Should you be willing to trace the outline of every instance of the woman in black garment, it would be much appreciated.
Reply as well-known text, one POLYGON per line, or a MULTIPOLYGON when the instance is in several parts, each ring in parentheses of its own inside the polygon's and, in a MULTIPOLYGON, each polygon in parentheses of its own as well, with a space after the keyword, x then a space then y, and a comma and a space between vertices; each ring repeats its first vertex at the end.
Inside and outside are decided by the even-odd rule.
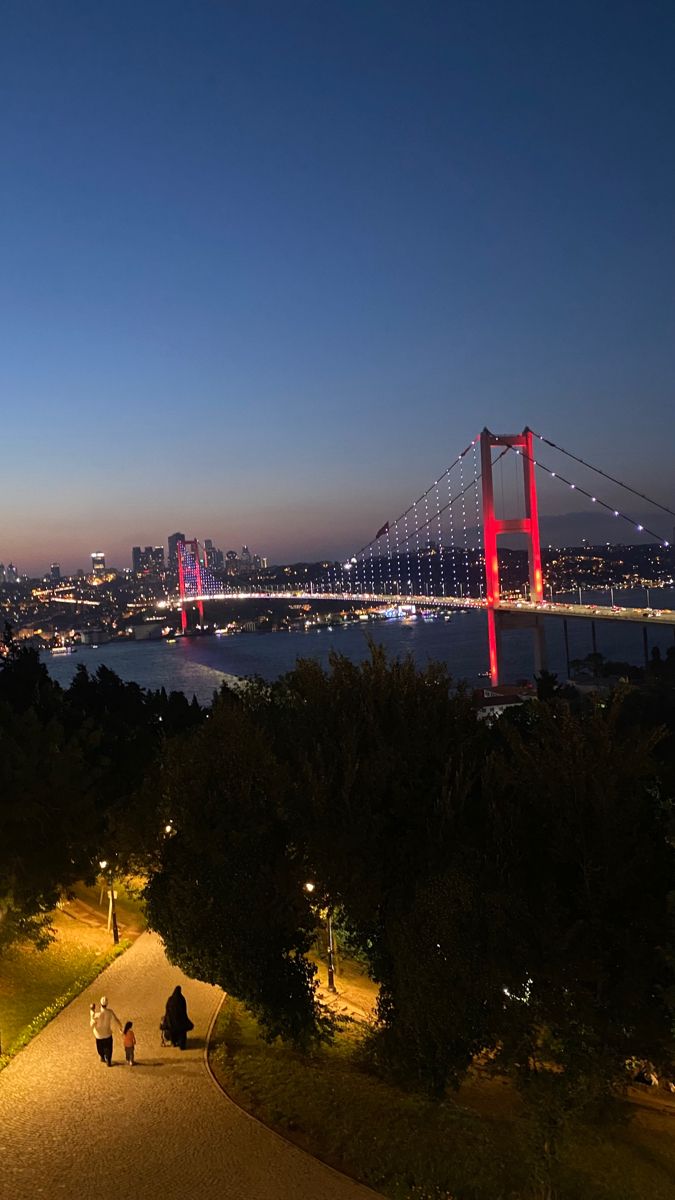
POLYGON ((164 1018, 165 1035, 170 1042, 182 1050, 186 1049, 186 1034, 194 1027, 187 1014, 187 1005, 180 986, 176 987, 167 1001, 164 1018))

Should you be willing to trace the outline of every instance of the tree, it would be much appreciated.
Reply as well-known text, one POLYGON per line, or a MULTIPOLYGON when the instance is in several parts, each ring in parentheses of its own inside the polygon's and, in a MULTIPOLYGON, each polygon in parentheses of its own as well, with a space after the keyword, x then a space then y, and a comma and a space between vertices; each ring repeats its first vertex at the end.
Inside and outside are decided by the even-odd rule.
MULTIPOLYGON (((293 840, 304 857, 307 877, 316 881, 323 902, 339 909, 352 945, 357 944, 380 988, 380 1024, 372 1054, 401 1076, 440 1092, 449 1076, 460 1077, 476 1049, 491 1038, 489 1018, 453 1038, 445 1022, 448 1005, 458 999, 456 967, 462 956, 471 957, 470 932, 463 930, 461 951, 443 917, 452 907, 450 899, 441 913, 435 906, 439 896, 476 894, 471 843, 457 837, 463 827, 469 839, 479 815, 475 791, 488 734, 464 691, 453 691, 446 669, 435 663, 420 671, 411 660, 388 662, 382 650, 372 646, 370 658, 359 665, 333 655, 328 672, 312 661, 303 662, 276 684, 254 689, 243 699, 271 740, 278 758, 290 765, 293 840), (420 990, 425 990, 425 1003, 418 1005, 420 990), (431 978, 439 984, 431 995, 431 978)), ((466 974, 465 1012, 481 1013, 481 1000, 472 989, 472 978, 466 974)))
POLYGON ((66 719, 72 732, 80 738, 97 799, 99 822, 99 849, 108 860, 114 857, 118 871, 142 867, 143 860, 154 844, 158 821, 158 795, 155 783, 161 757, 170 738, 198 726, 205 717, 199 705, 191 705, 182 693, 148 692, 135 683, 124 681, 102 664, 93 676, 80 664, 65 696, 66 719))
POLYGON ((521 1019, 504 1029, 502 1061, 526 1075, 542 1060, 560 1069, 569 1085, 579 1076, 612 1084, 625 1077, 625 1061, 633 1054, 643 1054, 665 1067, 672 1068, 673 926, 669 900, 674 860, 669 834, 672 818, 671 801, 660 793, 653 754, 661 736, 658 731, 624 736, 619 703, 607 710, 598 706, 583 717, 572 715, 564 704, 539 705, 537 721, 526 737, 506 724, 499 730, 501 743, 486 768, 484 784, 496 798, 488 854, 504 861, 508 891, 516 903, 519 936, 510 940, 509 952, 518 965, 527 1002, 517 1009, 521 1019))
POLYGON ((302 887, 305 878, 292 841, 286 807, 286 773, 274 757, 268 741, 234 695, 223 692, 213 708, 208 722, 188 736, 169 745, 159 781, 163 804, 163 825, 171 827, 159 844, 145 893, 150 924, 163 936, 170 959, 192 976, 219 985, 243 1001, 258 1018, 269 1037, 283 1035, 299 1042, 327 1034, 330 1023, 317 1005, 313 980, 315 969, 305 956, 311 944, 315 922, 302 887))
POLYGON ((62 891, 78 879, 91 873, 91 859, 96 839, 94 800, 79 738, 68 733, 64 723, 63 692, 50 680, 35 651, 12 648, 0 671, 0 950, 22 937, 43 945, 49 936, 50 915, 62 891))

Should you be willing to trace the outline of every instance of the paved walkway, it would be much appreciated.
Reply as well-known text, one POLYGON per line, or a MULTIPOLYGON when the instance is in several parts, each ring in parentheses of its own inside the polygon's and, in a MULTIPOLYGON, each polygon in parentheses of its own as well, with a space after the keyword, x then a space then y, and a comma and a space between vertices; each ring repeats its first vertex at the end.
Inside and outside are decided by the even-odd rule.
POLYGON ((81 1197, 111 1200, 301 1200, 373 1200, 375 1193, 348 1180, 263 1127, 233 1104, 214 1084, 204 1064, 205 1036, 221 995, 216 988, 190 980, 166 961, 159 938, 146 933, 0 1073, 0 1195, 12 1200, 76 1200, 81 1197), (132 1018, 137 1039, 137 1066, 130 1070, 124 1063, 121 1039, 116 1035, 113 1069, 100 1065, 89 1025, 89 1004, 104 994, 122 1022, 132 1018), (160 1047, 158 1025, 166 999, 177 983, 181 983, 195 1027, 186 1051, 160 1047))

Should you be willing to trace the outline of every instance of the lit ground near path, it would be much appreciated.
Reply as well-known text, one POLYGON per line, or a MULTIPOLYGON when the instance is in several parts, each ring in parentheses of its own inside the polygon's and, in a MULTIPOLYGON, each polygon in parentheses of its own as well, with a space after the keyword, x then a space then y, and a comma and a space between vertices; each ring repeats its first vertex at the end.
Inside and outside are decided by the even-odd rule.
POLYGON ((326 1167, 247 1116, 216 1088, 204 1064, 205 1036, 221 995, 215 988, 189 980, 167 962, 158 938, 147 933, 23 1050, 0 1075, 0 1126, 1 1196, 17 1200, 95 1196, 105 1200, 311 1200, 372 1200, 375 1194, 326 1167), (132 1019, 136 1033, 138 1066, 126 1067, 120 1038, 116 1036, 113 1069, 100 1065, 89 1025, 89 1003, 104 994, 121 1020, 132 1019), (186 1051, 160 1048, 158 1026, 166 999, 177 983, 182 985, 195 1028, 186 1051))

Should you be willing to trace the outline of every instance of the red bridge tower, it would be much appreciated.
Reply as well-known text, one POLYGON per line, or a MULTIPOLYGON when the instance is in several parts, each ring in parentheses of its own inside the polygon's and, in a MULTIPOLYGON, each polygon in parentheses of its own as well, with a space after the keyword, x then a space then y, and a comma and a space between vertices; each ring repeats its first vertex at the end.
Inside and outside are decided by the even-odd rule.
MULTIPOLYGON (((502 630, 510 625, 509 614, 499 612, 500 590, 497 536, 506 533, 524 533, 527 540, 530 594, 531 603, 541 603, 543 599, 543 586, 532 430, 526 427, 520 435, 496 435, 485 428, 480 436, 481 452, 482 496, 489 650, 491 683, 495 686, 499 683, 499 667, 502 630), (525 518, 499 519, 495 516, 494 503, 492 450, 496 447, 508 447, 519 453, 523 466, 525 518)), ((520 628, 525 622, 534 630, 535 668, 539 673, 545 667, 545 648, 542 618, 539 613, 531 613, 528 620, 526 614, 519 614, 515 622, 520 628)))

